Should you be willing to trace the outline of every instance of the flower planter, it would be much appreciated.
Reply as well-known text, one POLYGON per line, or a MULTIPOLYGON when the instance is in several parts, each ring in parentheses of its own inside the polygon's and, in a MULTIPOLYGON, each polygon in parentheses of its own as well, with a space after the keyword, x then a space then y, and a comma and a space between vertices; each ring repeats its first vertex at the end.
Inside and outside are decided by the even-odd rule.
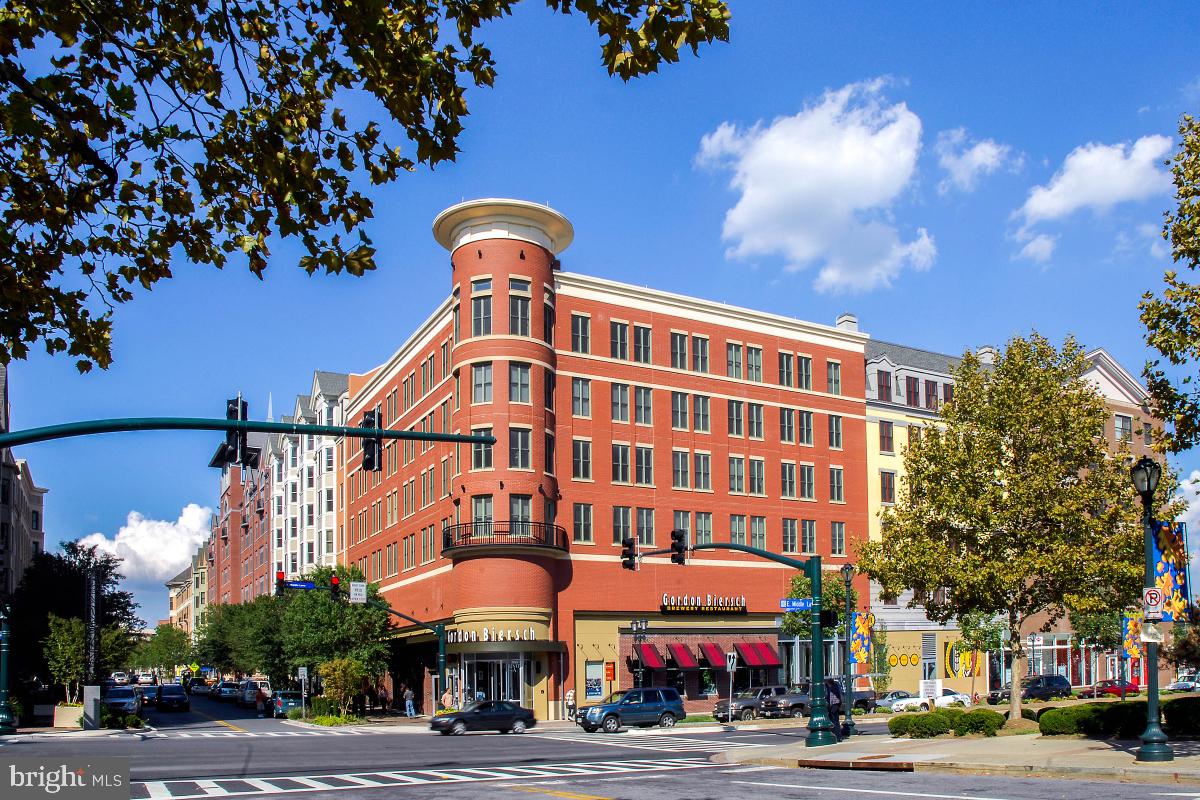
POLYGON ((81 720, 84 710, 82 706, 69 706, 59 705, 54 707, 54 715, 53 726, 56 728, 82 728, 81 720))

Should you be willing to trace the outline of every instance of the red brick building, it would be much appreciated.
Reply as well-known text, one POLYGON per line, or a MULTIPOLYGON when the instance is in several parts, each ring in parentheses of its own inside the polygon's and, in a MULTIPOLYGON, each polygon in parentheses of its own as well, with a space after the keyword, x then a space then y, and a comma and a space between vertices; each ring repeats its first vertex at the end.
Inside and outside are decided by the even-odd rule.
MULTIPOLYGON (((208 543, 208 600, 210 604, 247 602, 255 597, 274 592, 274 580, 271 565, 271 541, 270 474, 263 464, 250 467, 224 465, 223 450, 219 448, 210 465, 221 469, 219 506, 212 519, 212 530, 208 543)), ((267 441, 264 434, 250 433, 248 440, 256 465, 267 441)))
MULTIPOLYGON (((450 295, 385 364, 350 380, 347 425, 376 408, 388 427, 425 431, 493 434, 495 447, 396 441, 385 446, 382 472, 363 473, 358 442, 346 443, 339 455, 343 509, 338 531, 341 560, 358 564, 394 607, 419 619, 449 623, 452 692, 519 701, 544 718, 561 716, 564 692, 572 687, 580 704, 633 682, 640 669, 647 685, 678 685, 692 710, 706 708, 729 691, 724 652, 739 652, 734 689, 783 679, 787 661, 807 672, 807 643, 780 642, 776 617, 794 570, 730 551, 701 551, 684 568, 665 556, 645 558, 637 574, 620 568, 620 540, 633 535, 645 550, 668 547, 672 528, 685 528, 694 542, 736 542, 780 552, 819 554, 833 571, 867 534, 864 356, 866 338, 849 315, 832 327, 562 271, 558 257, 574 238, 570 222, 546 206, 511 200, 478 200, 453 206, 435 219, 434 235, 451 253, 450 295), (631 620, 649 619, 645 642, 634 638, 631 620)), ((400 633, 393 676, 422 686, 425 706, 441 691, 429 681, 436 657, 431 636, 413 628, 400 633)))

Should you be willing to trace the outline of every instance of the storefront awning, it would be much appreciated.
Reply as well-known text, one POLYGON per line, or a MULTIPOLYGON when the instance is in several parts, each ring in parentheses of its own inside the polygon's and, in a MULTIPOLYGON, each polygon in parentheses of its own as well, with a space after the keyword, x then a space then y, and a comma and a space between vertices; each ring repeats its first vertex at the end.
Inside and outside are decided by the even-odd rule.
POLYGON ((682 670, 694 670, 699 669, 699 665, 689 649, 684 645, 676 643, 668 643, 667 648, 677 667, 682 670))
POLYGON ((702 655, 712 668, 719 669, 726 669, 725 655, 721 648, 715 643, 701 643, 699 646, 702 655))
POLYGON ((643 666, 650 669, 665 669, 666 664, 654 645, 647 643, 635 643, 634 648, 634 652, 643 666))
POLYGON ((762 661, 761 666, 769 668, 774 667, 782 667, 783 665, 775 649, 770 643, 764 642, 753 643, 753 646, 762 661))
POLYGON ((735 642, 734 646, 742 661, 745 666, 753 668, 758 668, 763 666, 761 657, 752 643, 735 642))

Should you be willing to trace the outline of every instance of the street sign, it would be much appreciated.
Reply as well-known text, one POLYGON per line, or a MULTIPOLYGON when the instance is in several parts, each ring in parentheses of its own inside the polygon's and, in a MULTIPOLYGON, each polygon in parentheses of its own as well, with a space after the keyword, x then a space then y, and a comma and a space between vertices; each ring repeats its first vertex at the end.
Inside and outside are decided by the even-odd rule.
POLYGON ((299 666, 298 669, 298 679, 302 682, 307 681, 308 675, 308 670, 306 666, 299 666))
POLYGON ((1143 603, 1144 619, 1147 621, 1160 621, 1163 616, 1163 594, 1162 590, 1156 587, 1149 587, 1143 589, 1143 603))
POLYGON ((312 581, 307 581, 294 580, 290 581, 285 581, 283 585, 287 588, 294 589, 311 590, 315 588, 315 583, 312 581))
POLYGON ((350 581, 349 602, 355 604, 365 604, 367 601, 367 582, 350 581))
POLYGON ((785 598, 780 600, 780 606, 781 610, 792 612, 793 611, 806 611, 811 610, 814 601, 810 598, 785 598))
POLYGON ((731 651, 726 654, 727 671, 732 673, 736 668, 738 659, 737 652, 731 651))
POLYGON ((1150 643, 1161 644, 1164 639, 1163 631, 1154 622, 1146 622, 1141 626, 1140 635, 1140 641, 1144 643, 1150 643))
POLYGON ((1033 642, 1035 647, 1040 647, 1044 645, 1044 637, 1039 634, 1034 636, 1033 642))
POLYGON ((190 671, 194 676, 198 674, 200 670, 200 666, 197 662, 192 662, 189 666, 190 671))

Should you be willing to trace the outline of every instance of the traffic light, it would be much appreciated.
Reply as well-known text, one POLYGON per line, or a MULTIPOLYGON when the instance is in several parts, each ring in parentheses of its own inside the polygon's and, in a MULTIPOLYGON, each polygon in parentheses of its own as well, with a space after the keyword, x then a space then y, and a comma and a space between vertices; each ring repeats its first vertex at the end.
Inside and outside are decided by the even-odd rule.
MULTIPOLYGON (((382 467, 381 459, 382 445, 382 437, 362 437, 362 470, 367 471, 380 471, 382 467)), ((379 429, 379 421, 377 413, 373 410, 363 412, 363 417, 360 427, 366 429, 379 429)))
POLYGON ((823 628, 830 629, 834 628, 838 625, 839 619, 839 615, 837 609, 823 609, 820 613, 820 622, 823 628))
POLYGON ((330 579, 330 590, 331 596, 334 601, 338 601, 340 596, 340 578, 336 575, 332 575, 330 579))
MULTIPOLYGON (((225 459, 227 464, 244 463, 248 456, 247 432, 237 430, 227 430, 225 436, 225 459)), ((227 399, 226 419, 230 421, 244 421, 248 419, 248 402, 238 398, 227 399)))
POLYGON ((636 543, 633 538, 626 537, 622 541, 622 550, 621 554, 622 562, 622 568, 637 571, 637 556, 636 543))
POLYGON ((675 529, 671 531, 671 562, 682 565, 686 564, 687 542, 687 531, 679 529, 675 529))
POLYGON ((276 572, 276 588, 275 592, 276 596, 283 596, 284 592, 285 573, 281 570, 276 572))

